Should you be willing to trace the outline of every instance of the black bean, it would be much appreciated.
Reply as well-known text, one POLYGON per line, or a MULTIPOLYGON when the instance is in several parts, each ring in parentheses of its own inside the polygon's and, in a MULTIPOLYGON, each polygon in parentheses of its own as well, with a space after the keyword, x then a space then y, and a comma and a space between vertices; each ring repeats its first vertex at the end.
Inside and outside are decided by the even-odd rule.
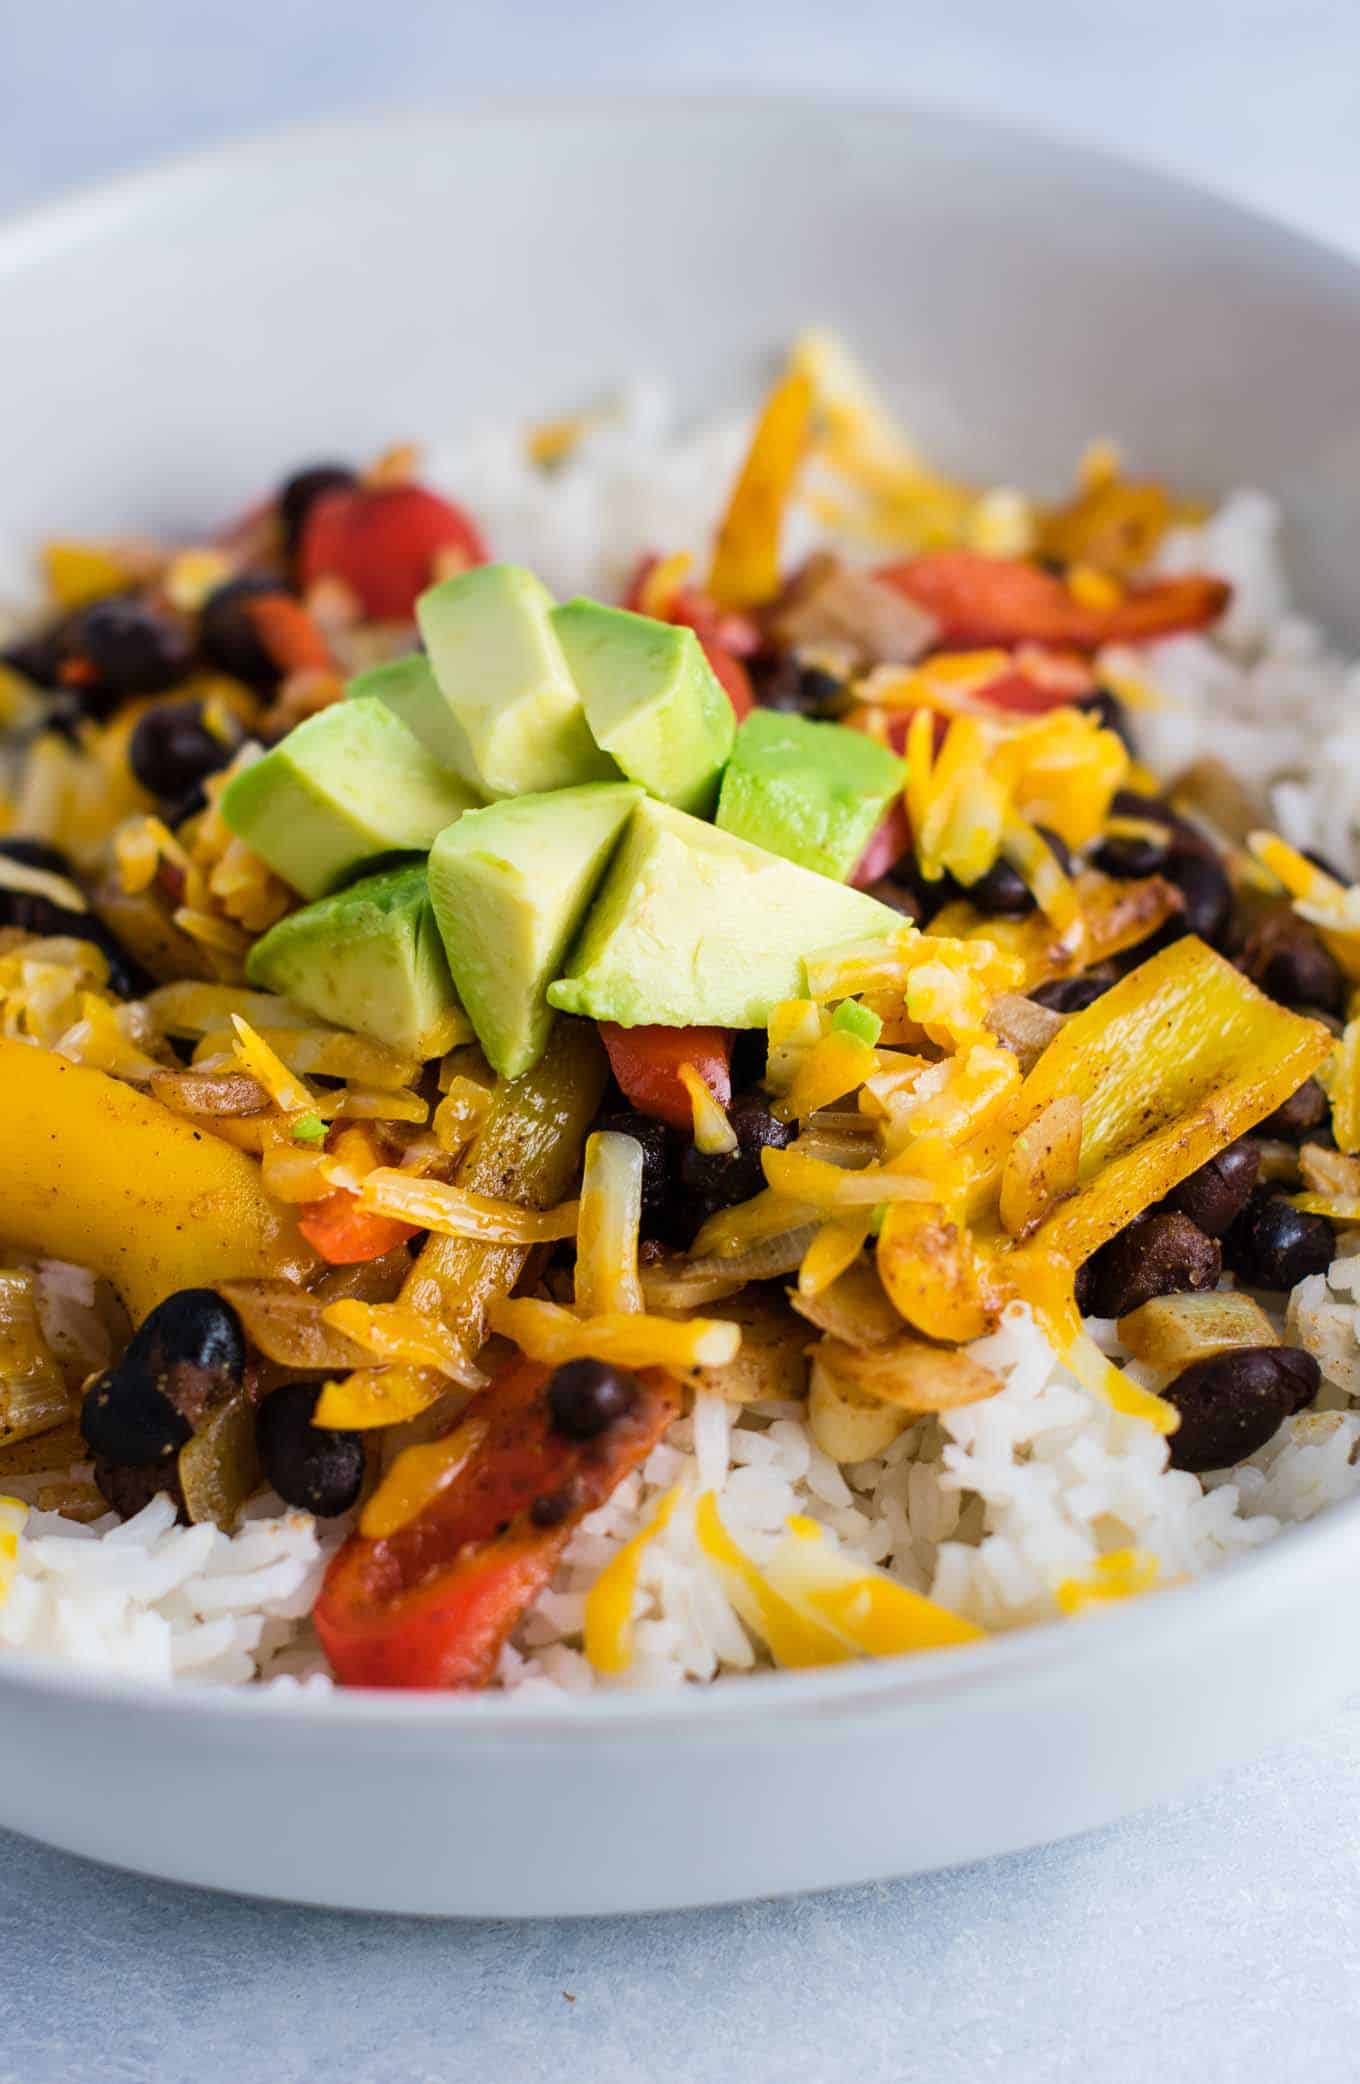
POLYGON ((11 836, 0 840, 0 856, 39 870, 76 881, 76 869, 62 850, 46 841, 20 836, 11 836))
POLYGON ((1259 1125, 1259 1134, 1288 1141, 1299 1141, 1326 1121, 1329 1113, 1329 1103, 1324 1089, 1316 1078, 1309 1078, 1278 1108, 1259 1125))
POLYGON ((571 1514, 576 1502, 573 1486, 568 1485, 556 1491, 544 1494, 535 1499, 529 1509, 529 1519, 536 1528, 545 1529, 560 1525, 571 1514))
POLYGON ((749 1091, 735 1095, 728 1109, 729 1122, 737 1138, 737 1150, 725 1153, 704 1153, 689 1145, 680 1157, 679 1174, 682 1185, 702 1206, 706 1214, 741 1203, 761 1191, 765 1183, 760 1153, 766 1148, 784 1149, 794 1138, 796 1125, 778 1121, 770 1111, 765 1095, 758 1091, 749 1091))
POLYGON ((1232 890, 1226 874, 1218 862, 1208 854, 1178 846, 1172 849, 1160 871, 1180 892, 1183 902, 1182 917, 1167 923, 1173 938, 1185 933, 1199 936, 1212 946, 1221 943, 1230 922, 1232 909, 1232 890))
MULTIPOLYGON (((952 875, 946 874, 935 880, 927 880, 921 873, 913 850, 909 847, 886 872, 886 879, 906 895, 915 909, 913 915, 920 926, 928 923, 943 906, 955 900, 963 893, 952 875)), ((893 904, 893 909, 905 909, 900 904, 893 904)), ((893 903, 885 896, 882 901, 893 903)))
POLYGON ((1242 1138, 1228 1146, 1181 1182, 1165 1199, 1162 1207, 1185 1215, 1209 1237, 1221 1238, 1244 1208, 1256 1184, 1260 1167, 1260 1154, 1256 1144, 1242 1138))
POLYGON ((1126 706, 1113 691, 1105 687, 1099 687, 1091 695, 1081 698, 1078 706, 1083 710, 1098 717, 1102 726, 1114 732, 1131 752, 1136 749, 1126 706))
MULTIPOLYGON (((1035 899, 1018 871, 1002 857, 998 857, 990 869, 965 889, 964 895, 978 911, 986 915, 1009 917, 1024 916, 1035 909, 1035 899)), ((1048 828, 1040 827, 1040 831, 1064 872, 1071 872, 1072 858, 1069 850, 1059 836, 1048 828)))
POLYGON ((127 1373, 115 1368, 98 1377, 85 1392, 80 1411, 80 1432, 94 1455, 118 1464, 147 1465, 169 1461, 192 1435, 193 1425, 168 1396, 141 1369, 127 1373))
POLYGON ((868 887, 865 894, 917 924, 923 923, 926 913, 921 900, 912 888, 901 882, 886 876, 868 887))
POLYGON ((1223 1238, 1224 1261, 1246 1286, 1286 1293, 1309 1275, 1325 1272, 1336 1255, 1335 1234, 1327 1218, 1295 1209, 1283 1195, 1259 1189, 1223 1238))
POLYGON ((1083 1313, 1105 1318, 1121 1318, 1157 1296, 1214 1288, 1221 1272, 1221 1253, 1217 1241, 1206 1236, 1187 1216, 1174 1212, 1151 1211, 1137 1218, 1096 1253, 1082 1268, 1081 1305, 1083 1313))
POLYGON ((0 661, 27 680, 44 689, 59 689, 64 637, 68 617, 61 617, 0 650, 0 661))
POLYGON ((1016 869, 999 856, 990 869, 965 889, 968 902, 984 915, 1002 917, 1021 917, 1035 909, 1035 901, 1028 887, 1016 869))
POLYGON ((236 1311, 211 1288, 195 1288, 176 1292, 156 1307, 139 1326, 117 1366, 119 1377, 154 1387, 194 1428, 208 1411, 243 1383, 246 1356, 244 1335, 236 1311))
POLYGON ((1139 835, 1111 835, 1103 840, 1091 856, 1093 866, 1108 876, 1121 880, 1142 878, 1159 872, 1166 861, 1169 849, 1166 840, 1139 835))
POLYGON ((181 624, 153 605, 130 595, 118 595, 92 603, 69 619, 63 632, 61 678, 90 715, 104 715, 127 697, 163 693, 185 677, 193 660, 190 643, 181 624))
POLYGON ((364 1479, 365 1443, 360 1432, 317 1427, 311 1422, 321 1391, 320 1383, 303 1381, 285 1384, 266 1395, 256 1414, 256 1436, 261 1465, 268 1481, 284 1502, 322 1517, 333 1517, 349 1510, 357 1500, 364 1479))
POLYGON ((672 1137, 664 1124, 639 1112, 632 1110, 601 1115, 594 1124, 595 1130, 623 1134, 631 1137, 641 1146, 643 1154, 642 1205, 644 1219, 660 1214, 670 1193, 672 1137))
POLYGON ((185 799, 209 775, 227 765, 235 749, 205 724, 202 703, 196 699, 157 704, 145 711, 136 723, 128 743, 128 763, 138 783, 163 804, 185 799))
POLYGON ((43 937, 73 937, 91 942, 100 948, 109 965, 109 987, 119 998, 139 997, 152 987, 153 980, 126 952, 111 930, 93 912, 82 912, 60 904, 44 894, 0 888, 0 925, 43 937))
POLYGON ((94 1455, 92 1472, 96 1486, 109 1505, 124 1520, 134 1517, 159 1494, 167 1494, 176 1505, 179 1518, 187 1524, 188 1516, 176 1463, 172 1461, 137 1465, 121 1463, 101 1455, 94 1455))
POLYGON ((1344 1012, 1346 1001, 1346 983, 1340 968, 1313 928, 1290 912, 1269 917, 1248 936, 1239 958, 1239 967, 1262 991, 1282 1005, 1294 1008, 1315 1008, 1336 1017, 1344 1012))
POLYGON ((251 602, 286 592, 279 580, 261 575, 246 575, 227 582, 208 597, 201 612, 199 635, 202 652, 214 666, 258 689, 268 692, 280 679, 279 669, 261 640, 248 611, 251 602))
POLYGON ((770 660, 752 661, 754 690, 759 705, 775 710, 821 720, 837 718, 845 712, 848 700, 844 683, 834 675, 814 666, 803 666, 792 653, 770 660))
POLYGON ((581 1359, 560 1366, 549 1380, 546 1394, 553 1426, 570 1439, 592 1440, 632 1409, 641 1388, 635 1376, 597 1360, 581 1359))
POLYGON ((1307 1352, 1287 1347, 1255 1347, 1231 1350, 1192 1364, 1162 1392, 1180 1414, 1180 1424, 1169 1440, 1171 1465, 1197 1473, 1229 1467, 1254 1454, 1272 1438, 1284 1421, 1313 1402, 1321 1380, 1318 1364, 1307 1352))
POLYGON ((351 487, 357 482, 355 471, 343 464, 325 463, 306 467, 292 474, 281 486, 277 503, 286 548, 291 556, 296 553, 308 515, 316 500, 326 493, 351 487))
POLYGON ((1101 964, 1078 976, 1055 979, 1035 989, 1030 995, 1033 1001, 1053 1012, 1068 1014, 1081 1011, 1105 994, 1119 978, 1112 964, 1101 964))
POLYGON ((760 1084, 765 1075, 768 1057, 768 1031, 764 1027, 734 1031, 732 1038, 730 1056, 730 1074, 732 1087, 738 1091, 760 1084))

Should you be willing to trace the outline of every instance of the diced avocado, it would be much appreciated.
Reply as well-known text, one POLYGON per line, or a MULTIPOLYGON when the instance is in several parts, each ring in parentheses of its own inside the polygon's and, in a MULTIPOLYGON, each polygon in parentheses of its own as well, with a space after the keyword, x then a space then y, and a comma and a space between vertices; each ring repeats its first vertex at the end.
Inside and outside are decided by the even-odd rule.
POLYGON ((431 707, 418 699, 408 701, 404 717, 437 759, 448 740, 441 711, 450 709, 467 742, 474 783, 485 797, 515 796, 617 777, 618 769, 592 738, 577 689, 552 624, 553 597, 532 572, 501 563, 475 568, 428 589, 416 603, 419 623, 428 651, 439 700, 431 707))
POLYGON ((552 1020, 545 989, 557 974, 628 816, 642 796, 637 786, 617 782, 592 784, 500 802, 469 813, 436 840, 429 861, 430 892, 454 981, 490 1064, 502 1075, 516 1078, 544 1053, 552 1020))
POLYGON ((468 738, 450 706, 442 699, 427 657, 418 652, 369 668, 352 679, 345 690, 348 699, 363 699, 371 696, 379 698, 425 746, 440 767, 459 776, 480 799, 482 794, 468 738))
POLYGON ((246 961, 249 982, 278 993, 335 1025, 356 1031, 424 1061, 472 1038, 472 1024, 457 1001, 429 897, 425 864, 414 864, 369 876, 286 917, 254 944, 246 961))
POLYGON ((724 775, 716 816, 718 826, 822 875, 846 881, 904 778, 904 762, 865 734, 840 725, 758 708, 742 722, 724 775))
POLYGON ((899 914, 865 895, 806 870, 675 809, 645 798, 636 811, 561 977, 547 991, 551 1006, 619 1024, 762 1026, 777 1003, 805 992, 804 956, 844 942, 889 935, 903 927, 899 914))
POLYGON ((322 895, 362 866, 394 853, 426 851, 435 836, 475 801, 464 784, 442 772, 428 753, 380 700, 370 697, 333 704, 296 727, 278 745, 233 777, 219 799, 223 820, 286 881, 308 898, 322 895))
POLYGON ((584 705, 587 721, 597 745, 614 759, 623 773, 659 799, 700 815, 710 810, 736 731, 732 705, 713 672, 693 630, 579 598, 555 610, 552 620, 584 705))

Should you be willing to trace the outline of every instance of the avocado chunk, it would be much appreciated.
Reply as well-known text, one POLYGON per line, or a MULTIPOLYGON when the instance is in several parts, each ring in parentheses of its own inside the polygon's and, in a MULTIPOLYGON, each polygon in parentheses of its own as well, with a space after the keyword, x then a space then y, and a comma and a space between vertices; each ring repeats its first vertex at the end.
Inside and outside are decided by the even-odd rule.
POLYGON ((548 1003, 561 1010, 622 1024, 762 1026, 777 1003, 805 991, 804 956, 841 943, 886 936, 903 928, 899 914, 866 895, 788 862, 742 839, 648 798, 638 807, 566 965, 566 973, 548 988, 548 1003))
POLYGON ((904 778, 905 764, 885 747, 861 733, 837 724, 758 708, 742 722, 723 779, 715 821, 723 829, 838 882, 847 880, 904 778))
POLYGON ((418 863, 369 876, 284 918, 253 945, 246 961, 248 981, 278 993, 330 1023, 371 1037, 423 1062, 471 1039, 473 1028, 456 997, 428 893, 426 868, 418 863))
POLYGON ((473 773, 463 775, 486 797, 516 796, 617 777, 618 769, 592 738, 577 689, 553 626, 551 594, 531 572, 503 563, 475 568, 427 589, 416 607, 432 670, 436 702, 408 698, 403 717, 437 760, 450 746, 443 711, 450 710, 465 739, 473 773))
POLYGON ((450 706, 441 697, 427 657, 418 652, 366 669, 351 680, 346 687, 346 699, 378 698, 421 741, 441 768, 460 777, 480 801, 482 793, 468 738, 450 706))
POLYGON ((220 809, 225 822, 287 882, 307 897, 321 896, 362 867, 386 855, 425 851, 435 836, 475 801, 465 784, 443 773, 428 753, 382 702, 372 696, 333 704, 297 726, 279 744, 233 777, 221 795, 220 809))
POLYGON ((584 705, 587 722, 597 745, 614 759, 622 772, 657 798, 698 815, 710 811, 735 734, 735 716, 693 630, 582 598, 554 610, 553 624, 584 705))
POLYGON ((517 1077, 535 1063, 545 1050, 553 1016, 545 998, 629 815, 642 796, 637 786, 617 782, 592 784, 506 800, 469 813, 436 840, 429 861, 430 892, 454 983, 492 1068, 506 1077, 517 1077))

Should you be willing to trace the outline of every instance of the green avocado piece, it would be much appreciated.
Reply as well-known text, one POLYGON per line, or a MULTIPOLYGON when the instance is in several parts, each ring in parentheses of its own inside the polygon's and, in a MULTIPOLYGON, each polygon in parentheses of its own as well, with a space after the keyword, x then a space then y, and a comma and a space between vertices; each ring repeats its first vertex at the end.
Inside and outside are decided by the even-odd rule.
POLYGON ((370 697, 333 704, 294 728, 280 743, 232 778, 219 799, 223 820, 286 881, 307 897, 319 897, 358 869, 388 854, 425 851, 435 836, 475 801, 465 784, 443 773, 428 753, 380 700, 370 697))
POLYGON ((905 776, 905 764, 888 749, 862 733, 840 725, 758 708, 741 723, 723 779, 716 817, 719 827, 839 882, 847 880, 905 776))
POLYGON ((617 767, 592 738, 577 689, 552 624, 553 597, 532 572, 503 563, 474 568, 429 588, 417 601, 417 615, 432 667, 435 700, 407 697, 403 717, 438 760, 450 746, 444 711, 450 710, 466 744, 472 773, 459 769, 486 797, 516 796, 617 777, 617 767))
POLYGON ((888 935, 902 929, 901 915, 867 896, 788 862, 743 839, 647 798, 637 809, 568 960, 565 973, 547 991, 552 1007, 625 1025, 762 1027, 775 1005, 806 990, 803 957, 838 944, 888 935))
POLYGON ((430 893, 454 982, 492 1068, 506 1077, 516 1077, 534 1065, 545 1049, 553 1017, 546 1000, 546 986, 555 977, 628 816, 642 796, 636 785, 617 782, 592 784, 506 800, 469 813, 436 840, 429 861, 430 893))
POLYGON ((614 759, 623 773, 659 799, 700 815, 710 810, 736 731, 732 705, 713 672, 694 631, 582 598, 554 610, 553 624, 584 705, 587 722, 597 745, 614 759))
POLYGON ((424 1062, 473 1037, 472 1024, 457 1001, 429 897, 425 865, 414 864, 369 876, 284 918, 253 945, 246 960, 248 981, 278 993, 335 1025, 363 1034, 424 1062))
POLYGON ((346 699, 378 698, 425 746, 439 766, 462 779, 480 801, 483 794, 468 738, 451 707, 441 698, 428 658, 418 652, 366 669, 351 680, 346 689, 346 699))

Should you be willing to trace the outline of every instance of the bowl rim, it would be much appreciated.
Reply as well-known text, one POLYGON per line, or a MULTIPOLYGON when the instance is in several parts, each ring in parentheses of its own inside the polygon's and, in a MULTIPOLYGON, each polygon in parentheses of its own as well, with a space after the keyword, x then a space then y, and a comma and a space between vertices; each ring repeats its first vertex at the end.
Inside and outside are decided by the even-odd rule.
MULTIPOLYGON (((1094 1633, 1065 1619, 1045 1621, 977 1644, 805 1672, 775 1670, 652 1691, 610 1691, 523 1702, 502 1693, 474 1695, 260 1685, 217 1686, 187 1678, 170 1683, 102 1673, 29 1652, 0 1650, 0 1698, 138 1713, 150 1709, 198 1722, 215 1715, 263 1721, 274 1735, 288 1728, 437 1733, 504 1744, 628 1734, 641 1729, 681 1731, 688 1737, 801 1713, 806 1729, 851 1717, 980 1700, 1022 1681, 1061 1680, 1072 1668, 1134 1660, 1176 1615, 1185 1641, 1266 1589, 1260 1619, 1324 1579, 1360 1527, 1360 1498, 1339 1502, 1195 1578, 1101 1615, 1094 1633)), ((418 125, 455 133, 525 121, 567 124, 635 121, 640 111, 678 121, 725 116, 744 122, 800 115, 901 129, 904 123, 1028 153, 1080 184, 1098 175, 1126 180, 1155 200, 1211 208, 1225 222, 1328 274, 1332 293, 1349 291, 1360 315, 1360 257, 1207 184, 1084 140, 1004 118, 887 98, 791 91, 615 92, 488 96, 466 103, 419 103, 281 123, 73 185, 55 196, 0 215, 0 278, 75 253, 91 239, 235 172, 327 153, 358 137, 394 138, 418 125)))

